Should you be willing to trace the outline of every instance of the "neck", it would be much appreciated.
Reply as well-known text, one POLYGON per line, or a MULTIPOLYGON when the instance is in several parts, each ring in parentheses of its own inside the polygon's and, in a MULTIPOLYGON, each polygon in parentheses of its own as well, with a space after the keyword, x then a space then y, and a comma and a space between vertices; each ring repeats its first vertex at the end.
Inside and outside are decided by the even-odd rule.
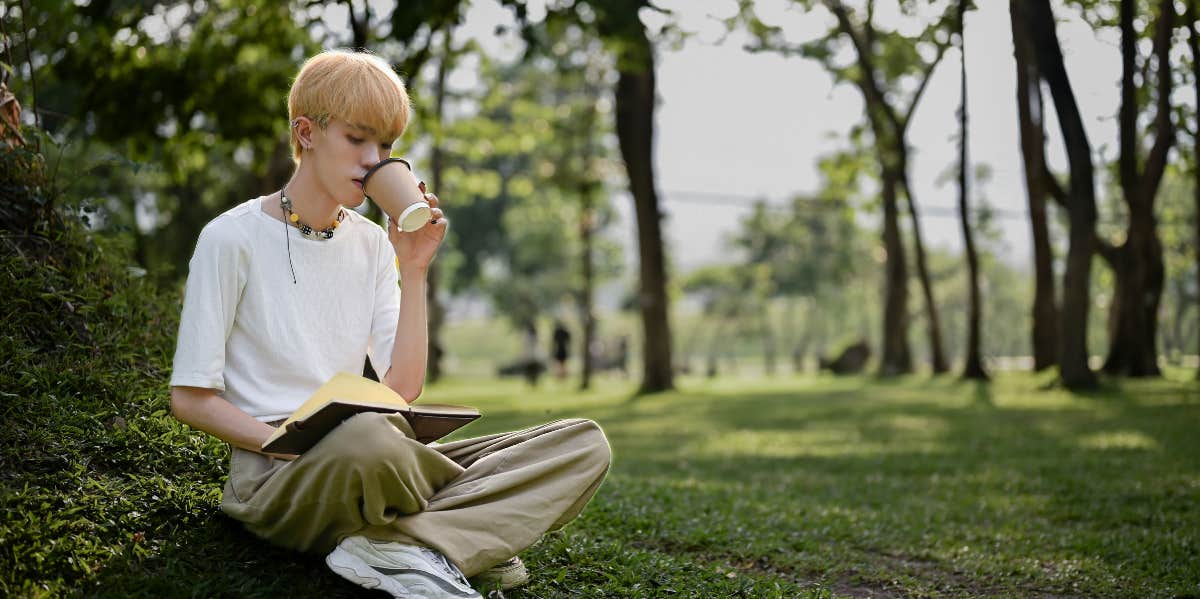
POLYGON ((292 209, 299 217, 300 221, 318 229, 325 228, 335 220, 341 205, 328 191, 323 189, 312 170, 302 162, 287 184, 286 188, 286 194, 292 204, 292 209))

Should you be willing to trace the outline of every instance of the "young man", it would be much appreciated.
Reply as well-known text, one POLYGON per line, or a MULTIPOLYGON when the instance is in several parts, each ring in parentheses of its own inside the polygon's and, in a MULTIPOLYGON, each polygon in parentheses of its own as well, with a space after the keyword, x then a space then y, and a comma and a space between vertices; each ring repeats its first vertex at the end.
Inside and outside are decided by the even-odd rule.
POLYGON ((282 190, 248 201, 215 218, 201 232, 191 261, 171 381, 171 407, 176 418, 231 444, 231 464, 221 509, 261 537, 294 550, 328 552, 326 562, 334 572, 365 587, 382 589, 397 597, 478 597, 465 578, 480 575, 486 585, 515 586, 528 578, 516 553, 576 517, 599 486, 609 466, 610 449, 600 427, 588 420, 563 420, 524 430, 430 446, 415 441, 406 420, 396 415, 361 414, 346 421, 302 456, 261 454, 261 444, 300 403, 338 371, 361 372, 367 357, 384 383, 412 402, 423 388, 427 351, 426 274, 449 224, 433 193, 425 195, 433 210, 430 222, 414 232, 403 232, 390 220, 386 231, 349 209, 363 203, 362 179, 369 168, 390 154, 391 144, 405 129, 411 111, 404 86, 386 63, 370 54, 330 51, 307 60, 289 93, 289 124, 297 170, 282 190))

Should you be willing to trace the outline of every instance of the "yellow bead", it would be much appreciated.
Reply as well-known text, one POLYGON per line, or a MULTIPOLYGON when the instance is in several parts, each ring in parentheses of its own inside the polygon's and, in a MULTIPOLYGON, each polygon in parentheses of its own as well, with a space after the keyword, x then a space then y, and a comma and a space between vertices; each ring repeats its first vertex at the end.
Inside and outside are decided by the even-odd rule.
POLYGON ((290 221, 294 223, 298 222, 299 218, 297 214, 293 213, 290 216, 290 221))
POLYGON ((340 222, 338 221, 333 221, 331 225, 331 227, 336 229, 340 224, 340 222))

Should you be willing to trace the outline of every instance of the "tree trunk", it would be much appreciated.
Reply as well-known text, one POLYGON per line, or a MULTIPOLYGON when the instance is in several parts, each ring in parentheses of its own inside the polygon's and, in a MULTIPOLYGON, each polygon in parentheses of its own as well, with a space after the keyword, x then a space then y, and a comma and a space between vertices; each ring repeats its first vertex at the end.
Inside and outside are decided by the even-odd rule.
POLYGON ((967 0, 958 0, 958 23, 960 47, 961 99, 959 115, 960 124, 959 157, 959 213, 968 265, 969 295, 968 336, 963 377, 969 379, 985 380, 989 378, 983 366, 980 348, 980 319, 981 321, 978 263, 969 217, 968 158, 968 140, 967 72, 965 66, 965 37, 964 18, 967 0))
POLYGON ((769 321, 770 307, 770 303, 768 300, 758 315, 764 346, 764 366, 766 375, 774 375, 776 370, 776 342, 772 326, 769 321))
POLYGON ((1011 22, 1017 71, 1017 99, 1021 144, 1032 234, 1035 277, 1035 294, 1032 315, 1032 346, 1035 371, 1041 371, 1056 365, 1059 351, 1058 312, 1052 264, 1053 256, 1050 244, 1046 211, 1046 191, 1043 178, 1046 171, 1044 117, 1039 75, 1033 54, 1032 41, 1026 26, 1022 0, 1010 0, 1011 22))
MULTIPOLYGON (((1200 289, 1200 124, 1195 116, 1192 122, 1194 129, 1192 133, 1193 141, 1193 187, 1195 214, 1195 245, 1197 272, 1197 288, 1200 289)), ((1200 34, 1197 30, 1197 22, 1198 16, 1197 5, 1200 0, 1189 0, 1187 5, 1185 21, 1188 28, 1188 45, 1192 59, 1193 79, 1195 97, 1200 99, 1200 34)), ((1200 334, 1198 334, 1198 343, 1197 352, 1200 356, 1200 334)), ((1196 114, 1200 114, 1200 106, 1196 106, 1196 114)), ((1197 378, 1200 379, 1200 366, 1197 370, 1197 378)))
POLYGON ((370 25, 371 15, 369 2, 364 4, 364 9, 361 19, 355 12, 354 4, 352 0, 344 0, 343 4, 347 7, 349 25, 351 30, 352 38, 351 42, 353 50, 360 52, 366 51, 370 38, 370 25))
POLYGON ((914 223, 914 236, 922 287, 928 309, 934 372, 944 372, 946 368, 940 333, 939 318, 928 279, 915 204, 907 178, 906 130, 912 114, 919 102, 931 74, 943 55, 945 46, 938 43, 936 57, 926 65, 924 73, 903 116, 899 116, 876 80, 874 41, 876 37, 872 23, 873 13, 869 8, 860 32, 851 18, 849 10, 838 0, 825 0, 824 4, 836 17, 840 31, 849 38, 855 50, 859 73, 854 79, 863 95, 867 116, 873 131, 881 175, 881 191, 884 207, 884 240, 886 252, 886 278, 883 349, 879 370, 880 375, 887 375, 912 372, 911 356, 908 350, 907 271, 898 222, 897 187, 904 185, 914 223))
POLYGON ((949 370, 948 361, 945 355, 941 332, 939 312, 933 294, 921 233, 919 217, 915 199, 908 181, 907 170, 907 149, 902 139, 900 148, 895 150, 900 156, 902 179, 912 224, 913 242, 919 280, 926 308, 929 340, 931 355, 931 367, 934 374, 942 374, 949 370))
POLYGON ((883 239, 886 255, 884 323, 884 335, 879 375, 887 376, 912 372, 912 365, 907 336, 908 318, 907 268, 904 248, 900 238, 898 210, 896 194, 899 176, 890 169, 884 167, 881 188, 884 207, 884 220, 883 239))
POLYGON ((1063 384, 1070 389, 1094 388, 1098 382, 1088 364, 1087 331, 1091 266, 1094 249, 1096 213, 1093 166, 1090 147, 1069 79, 1065 69, 1049 0, 1033 0, 1028 3, 1028 26, 1033 40, 1038 68, 1050 88, 1058 116, 1070 167, 1069 214, 1069 243, 1066 268, 1064 276, 1061 329, 1060 374, 1063 384))
POLYGON ((1154 205, 1169 149, 1174 140, 1174 129, 1170 119, 1170 103, 1171 83, 1169 61, 1170 38, 1174 19, 1173 0, 1161 1, 1153 48, 1156 59, 1157 81, 1155 141, 1142 169, 1138 168, 1139 139, 1143 136, 1137 129, 1138 107, 1135 79, 1137 34, 1134 29, 1135 0, 1120 0, 1121 45, 1123 70, 1121 84, 1119 180, 1129 215, 1126 239, 1116 250, 1116 258, 1112 263, 1116 283, 1110 318, 1110 345, 1104 368, 1105 373, 1138 377, 1159 376, 1157 345, 1158 309, 1161 299, 1164 277, 1163 251, 1157 232, 1154 205))
MULTIPOLYGON (((428 268, 427 279, 428 353, 426 377, 430 383, 436 382, 443 376, 442 361, 444 354, 441 334, 445 319, 445 309, 438 297, 441 284, 441 269, 436 259, 428 268)), ((445 83, 452 58, 452 41, 453 27, 447 27, 443 34, 442 53, 439 62, 435 81, 434 98, 434 118, 438 126, 438 134, 434 139, 431 150, 430 167, 430 180, 435 194, 444 181, 445 155, 442 142, 443 121, 445 117, 444 105, 446 92, 445 83)))
POLYGON ((646 393, 673 389, 671 341, 666 290, 666 274, 661 225, 662 216, 658 204, 653 167, 653 117, 655 101, 655 78, 653 53, 644 29, 638 26, 639 38, 625 40, 636 47, 626 49, 625 60, 621 60, 616 88, 616 122, 619 145, 626 168, 635 205, 640 257, 640 284, 639 303, 642 315, 643 333, 643 378, 639 392, 646 393))
POLYGON ((582 288, 579 295, 579 307, 582 330, 580 351, 581 367, 580 390, 589 390, 593 367, 592 348, 595 344, 593 237, 595 223, 592 171, 592 151, 595 111, 595 104, 591 103, 587 108, 583 120, 582 147, 580 165, 580 199, 581 203, 580 218, 582 288))
POLYGON ((582 287, 579 299, 579 308, 582 325, 582 337, 580 346, 581 366, 580 390, 589 390, 593 368, 593 359, 591 348, 595 346, 594 285, 593 243, 594 213, 591 194, 590 183, 585 183, 581 190, 583 206, 581 213, 580 231, 582 246, 581 259, 582 279, 582 287))

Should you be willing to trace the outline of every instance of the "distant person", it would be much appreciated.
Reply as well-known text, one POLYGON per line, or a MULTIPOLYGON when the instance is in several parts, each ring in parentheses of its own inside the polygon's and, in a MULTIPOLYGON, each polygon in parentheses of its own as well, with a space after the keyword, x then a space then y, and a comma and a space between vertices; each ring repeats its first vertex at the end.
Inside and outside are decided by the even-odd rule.
POLYGON ((623 377, 627 378, 629 374, 628 369, 628 362, 629 346, 628 336, 622 335, 618 340, 615 361, 623 377))
POLYGON ((316 390, 338 372, 360 373, 368 356, 384 384, 412 402, 421 394, 426 374, 428 324, 425 305, 428 269, 448 230, 437 196, 425 193, 432 217, 416 231, 401 231, 393 219, 383 228, 351 210, 364 202, 362 182, 368 170, 390 155, 392 145, 408 124, 410 105, 406 90, 390 65, 370 53, 327 50, 308 60, 294 79, 288 99, 290 140, 297 169, 281 190, 246 201, 213 219, 202 230, 191 258, 170 382, 172 414, 181 421, 231 444, 231 462, 220 508, 257 536, 290 550, 325 553, 330 570, 364 587, 385 591, 394 597, 480 597, 465 577, 479 575, 483 584, 508 588, 529 578, 516 554, 577 516, 603 481, 612 454, 602 430, 590 420, 562 420, 525 430, 428 446, 417 441, 403 416, 366 413, 349 418, 303 455, 265 454, 262 442, 316 390))
POLYGON ((554 325, 552 336, 552 357, 554 361, 556 375, 560 380, 564 380, 567 376, 567 361, 569 357, 569 351, 571 335, 561 320, 556 319, 554 325))

